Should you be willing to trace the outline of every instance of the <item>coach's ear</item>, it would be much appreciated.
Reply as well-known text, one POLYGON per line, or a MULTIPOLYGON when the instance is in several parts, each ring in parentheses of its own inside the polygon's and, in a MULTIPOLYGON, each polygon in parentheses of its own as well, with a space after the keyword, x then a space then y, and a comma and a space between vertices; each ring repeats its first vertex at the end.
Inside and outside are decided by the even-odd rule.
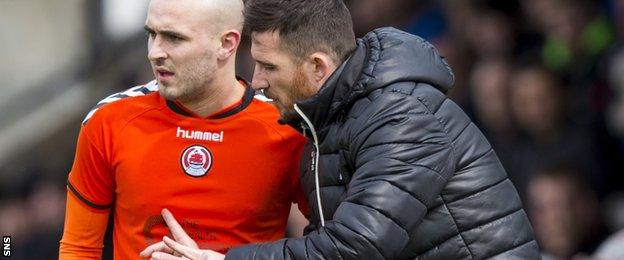
POLYGON ((319 90, 332 73, 336 70, 337 66, 331 57, 331 56, 323 52, 315 52, 308 56, 308 58, 305 62, 304 69, 307 74, 308 78, 314 86, 319 90))
POLYGON ((241 41, 241 33, 236 30, 229 30, 224 32, 220 38, 221 45, 217 53, 218 59, 223 60, 227 59, 233 55, 236 51, 241 41))

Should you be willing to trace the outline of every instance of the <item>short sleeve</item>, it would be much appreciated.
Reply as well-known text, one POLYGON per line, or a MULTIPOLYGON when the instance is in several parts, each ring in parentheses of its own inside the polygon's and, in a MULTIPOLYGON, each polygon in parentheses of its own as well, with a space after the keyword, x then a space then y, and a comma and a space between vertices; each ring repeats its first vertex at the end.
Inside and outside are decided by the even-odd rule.
MULTIPOLYGON (((113 204, 114 190, 114 180, 110 165, 105 152, 103 151, 105 147, 103 142, 96 142, 104 138, 96 138, 90 137, 102 131, 94 131, 94 127, 89 127, 89 124, 82 127, 78 138, 75 159, 70 173, 68 179, 68 189, 84 203, 94 208, 99 209, 109 208, 113 204)), ((90 125, 97 122, 89 122, 90 125)))

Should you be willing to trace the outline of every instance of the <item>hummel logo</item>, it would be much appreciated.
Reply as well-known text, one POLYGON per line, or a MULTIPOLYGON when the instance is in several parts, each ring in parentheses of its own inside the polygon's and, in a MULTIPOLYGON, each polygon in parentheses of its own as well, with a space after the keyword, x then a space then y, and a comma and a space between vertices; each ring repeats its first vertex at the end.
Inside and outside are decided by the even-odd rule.
POLYGON ((218 133, 206 132, 198 131, 186 130, 179 127, 177 127, 176 136, 178 138, 191 139, 204 141, 208 141, 223 142, 223 140, 224 132, 222 131, 218 133))

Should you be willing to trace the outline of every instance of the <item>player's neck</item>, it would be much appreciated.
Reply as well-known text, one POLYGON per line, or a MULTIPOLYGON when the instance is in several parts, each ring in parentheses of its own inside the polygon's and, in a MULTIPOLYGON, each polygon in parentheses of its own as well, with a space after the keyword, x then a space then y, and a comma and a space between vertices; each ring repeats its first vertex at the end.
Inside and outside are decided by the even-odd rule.
POLYGON ((233 76, 220 80, 216 79, 212 81, 210 86, 206 86, 207 91, 205 93, 204 97, 188 102, 180 101, 183 106, 198 116, 204 118, 221 110, 241 100, 245 91, 245 87, 233 76))

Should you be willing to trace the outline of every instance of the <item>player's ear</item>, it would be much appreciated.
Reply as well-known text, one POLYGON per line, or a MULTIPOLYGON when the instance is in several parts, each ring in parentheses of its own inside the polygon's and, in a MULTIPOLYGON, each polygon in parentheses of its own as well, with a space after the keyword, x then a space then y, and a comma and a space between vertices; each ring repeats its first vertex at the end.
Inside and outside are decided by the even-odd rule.
POLYGON ((228 30, 223 33, 220 38, 220 47, 217 53, 219 60, 224 60, 232 56, 236 51, 240 43, 241 39, 241 33, 236 30, 228 30))

